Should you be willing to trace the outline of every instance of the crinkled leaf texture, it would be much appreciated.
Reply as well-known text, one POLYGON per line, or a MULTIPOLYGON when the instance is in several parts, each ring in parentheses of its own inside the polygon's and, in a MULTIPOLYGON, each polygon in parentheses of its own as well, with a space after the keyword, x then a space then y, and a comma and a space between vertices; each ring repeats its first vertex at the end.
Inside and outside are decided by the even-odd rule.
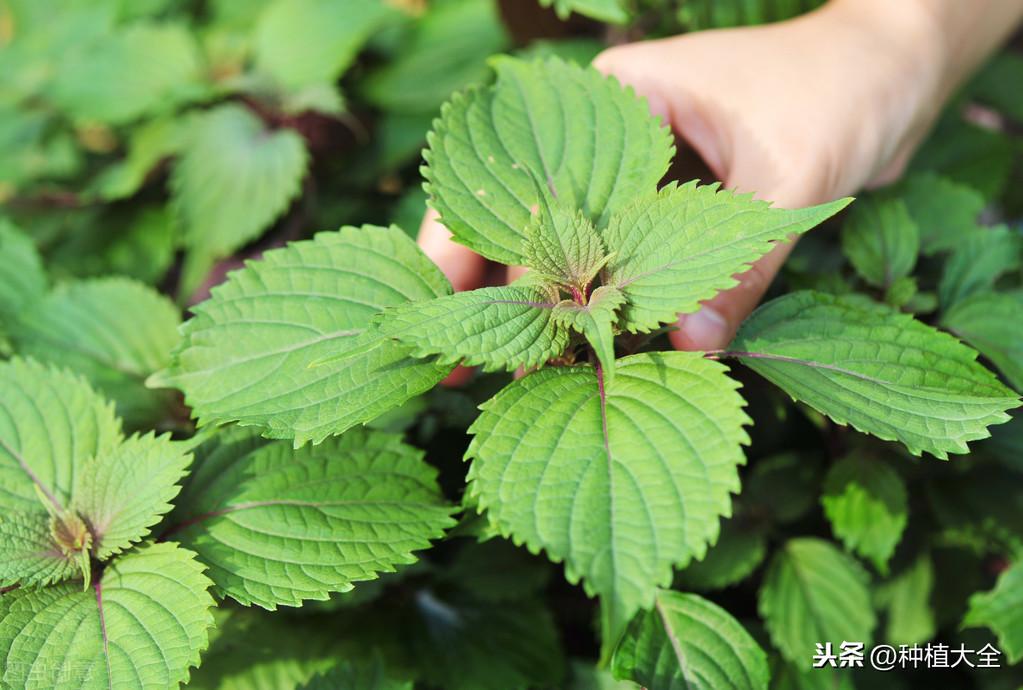
POLYGON ((537 212, 527 227, 523 250, 528 266, 548 278, 562 285, 582 290, 588 285, 608 258, 599 234, 585 214, 558 200, 548 200, 540 183, 536 181, 537 195, 537 212))
POLYGON ((568 345, 568 330, 554 316, 555 303, 549 290, 536 286, 512 286, 485 288, 457 293, 426 302, 411 302, 386 310, 376 319, 378 332, 385 337, 392 337, 409 347, 412 355, 419 357, 438 355, 437 363, 455 364, 461 360, 467 365, 482 365, 485 371, 498 369, 513 370, 519 367, 535 367, 562 353, 568 345))
POLYGON ((197 473, 177 503, 186 507, 173 515, 180 522, 168 534, 199 554, 219 592, 242 603, 273 609, 281 604, 296 606, 309 599, 326 599, 330 592, 350 591, 353 581, 369 580, 415 560, 411 552, 425 548, 454 523, 436 483, 436 471, 422 460, 422 452, 402 444, 398 436, 358 429, 315 446, 293 449, 290 444, 257 439, 251 430, 228 428, 197 449, 197 473))
POLYGON ((654 610, 636 615, 614 653, 612 669, 617 678, 629 679, 647 688, 659 690, 713 690, 727 687, 736 690, 767 690, 770 676, 766 654, 737 620, 722 608, 698 595, 662 590, 656 595, 654 610))
POLYGON ((545 183, 560 201, 580 210, 601 228, 612 214, 637 198, 652 195, 674 152, 670 132, 651 117, 647 105, 613 79, 555 58, 532 62, 501 56, 492 60, 498 78, 494 85, 460 94, 445 106, 428 139, 430 148, 423 154, 428 164, 423 170, 432 204, 457 240, 490 259, 507 264, 524 264, 523 239, 537 197, 532 177, 545 183))
POLYGON ((465 457, 472 459, 469 491, 499 530, 536 551, 544 549, 554 561, 565 561, 567 577, 574 582, 581 579, 589 595, 600 595, 605 612, 605 638, 612 644, 636 609, 652 607, 656 588, 670 584, 671 568, 703 556, 718 533, 720 516, 731 513, 730 493, 739 490, 737 467, 745 461, 741 446, 749 440, 742 427, 748 422, 736 382, 727 377, 725 368, 695 353, 673 352, 636 355, 618 360, 614 381, 602 381, 590 365, 543 369, 511 384, 482 406, 483 412, 470 429, 474 437, 465 457))
POLYGON ((40 510, 32 513, 8 512, 0 515, 0 587, 45 585, 71 578, 80 573, 80 561, 56 545, 53 534, 53 520, 49 514, 40 510))
POLYGON ((144 435, 125 439, 110 404, 74 375, 45 367, 33 361, 18 359, 0 366, 0 455, 0 508, 5 514, 0 529, 5 536, 0 552, 5 564, 0 569, 0 582, 4 586, 17 583, 27 585, 62 580, 78 572, 78 566, 71 563, 85 551, 103 561, 146 536, 151 528, 169 509, 192 457, 166 436, 144 435))
POLYGON ((91 458, 108 456, 121 441, 121 424, 114 414, 113 406, 95 393, 81 378, 66 372, 50 369, 32 360, 15 359, 0 365, 0 463, 0 506, 5 510, 29 512, 42 510, 36 489, 42 490, 53 507, 68 505, 78 474, 91 458))
POLYGON ((170 503, 180 491, 179 482, 186 472, 193 456, 185 452, 166 435, 158 437, 151 432, 143 436, 134 436, 126 439, 109 453, 89 459, 77 475, 70 509, 85 520, 93 539, 93 555, 103 561, 148 535, 151 527, 173 507, 170 503))
POLYGON ((171 178, 174 205, 183 221, 185 242, 189 251, 182 281, 185 291, 193 290, 205 276, 213 261, 227 255, 260 235, 287 207, 300 190, 309 159, 303 138, 292 129, 268 130, 253 112, 238 104, 227 104, 205 112, 193 120, 184 146, 171 178))
POLYGON ((993 590, 975 594, 970 598, 968 610, 962 624, 963 627, 989 627, 997 635, 1000 648, 1004 651, 1010 664, 1014 664, 1023 658, 1023 561, 1017 561, 1000 575, 993 590))
POLYGON ((887 440, 901 441, 915 456, 925 451, 944 459, 948 453, 968 453, 967 441, 989 437, 988 426, 1009 421, 1005 411, 1019 406, 1019 398, 976 361, 977 353, 951 336, 903 314, 859 296, 838 296, 805 291, 792 293, 765 304, 746 320, 729 349, 747 365, 794 397, 839 422, 887 440))
POLYGON ((776 242, 811 229, 844 208, 852 199, 843 199, 818 206, 793 210, 773 208, 766 202, 718 188, 717 184, 699 186, 694 180, 681 186, 667 185, 654 198, 637 201, 612 218, 604 234, 605 246, 614 255, 609 263, 607 284, 615 286, 623 292, 628 302, 623 312, 623 327, 630 331, 649 331, 664 323, 675 321, 677 314, 697 311, 700 302, 738 284, 735 276, 771 250, 776 242))
POLYGON ((0 656, 5 687, 46 690, 88 690, 104 688, 176 688, 189 678, 189 668, 199 664, 199 653, 207 646, 213 600, 207 591, 210 585, 194 555, 172 543, 143 546, 121 557, 109 565, 96 585, 84 591, 79 583, 65 583, 42 589, 17 589, 0 597, 0 656))
POLYGON ((908 520, 908 498, 905 485, 900 475, 880 458, 850 455, 833 464, 825 480, 821 503, 834 533, 847 549, 870 560, 883 575, 888 573, 888 562, 900 540, 908 520))
POLYGON ((202 426, 237 421, 244 426, 258 426, 271 438, 293 438, 296 445, 317 441, 364 423, 436 385, 452 367, 409 357, 405 346, 366 332, 375 313, 394 305, 431 299, 450 293, 451 287, 440 271, 399 228, 358 227, 348 227, 266 252, 261 260, 248 262, 246 268, 231 274, 226 283, 213 289, 212 298, 194 308, 194 316, 182 327, 183 338, 169 367, 152 378, 150 384, 180 387, 202 426), (360 354, 333 360, 334 355, 361 349, 360 354), (371 340, 380 341, 373 347, 366 347, 371 340))
POLYGON ((869 648, 876 621, 868 587, 869 577, 861 565, 827 541, 814 538, 796 538, 788 541, 773 557, 759 594, 759 611, 774 644, 786 659, 802 667, 808 663, 817 643, 831 642, 836 646, 844 641, 863 642, 869 648))
POLYGON ((554 308, 554 317, 555 321, 573 329, 585 337, 600 363, 606 380, 610 381, 613 376, 615 366, 614 353, 614 331, 618 318, 617 314, 625 299, 621 291, 612 286, 600 286, 589 296, 585 305, 581 305, 571 300, 563 300, 554 308))
POLYGON ((166 398, 144 387, 145 378, 167 364, 170 352, 178 342, 180 321, 177 309, 171 301, 146 285, 125 278, 102 278, 62 284, 44 297, 30 310, 25 310, 10 329, 11 338, 19 354, 69 367, 86 376, 92 385, 113 399, 121 415, 133 426, 159 418, 165 412, 166 398))

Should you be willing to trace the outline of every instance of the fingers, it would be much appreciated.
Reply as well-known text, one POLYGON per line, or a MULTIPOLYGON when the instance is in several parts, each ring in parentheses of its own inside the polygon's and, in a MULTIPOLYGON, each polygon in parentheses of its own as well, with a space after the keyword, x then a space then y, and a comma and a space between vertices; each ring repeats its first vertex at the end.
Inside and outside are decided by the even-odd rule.
POLYGON ((439 222, 436 210, 428 209, 421 224, 418 237, 418 243, 428 257, 433 260, 447 277, 456 291, 462 291, 479 287, 482 283, 486 264, 485 259, 468 248, 453 241, 450 231, 439 222))
POLYGON ((717 295, 703 305, 696 313, 679 315, 679 329, 670 333, 669 337, 675 349, 691 351, 706 351, 726 348, 744 319, 755 309, 791 250, 793 243, 786 243, 777 246, 739 277, 740 285, 717 295))
POLYGON ((522 266, 508 266, 506 270, 506 283, 510 284, 522 277, 526 273, 528 269, 522 266))
POLYGON ((604 73, 615 77, 623 84, 627 85, 647 101, 651 114, 657 117, 698 154, 714 174, 723 179, 726 174, 730 155, 728 138, 724 136, 716 124, 718 118, 708 110, 699 95, 702 89, 693 80, 688 72, 652 68, 651 65, 686 64, 686 47, 690 45, 691 36, 684 36, 620 45, 603 51, 592 63, 595 68, 604 73))
MULTIPOLYGON (((439 221, 439 216, 435 210, 428 208, 420 227, 418 243, 428 257, 435 262, 449 280, 456 291, 462 291, 479 287, 482 282, 485 269, 485 259, 468 248, 453 241, 450 232, 439 221)), ((442 381, 442 385, 451 386, 459 386, 468 381, 473 373, 473 369, 459 365, 442 381)))
POLYGON ((631 86, 638 94, 646 99, 652 114, 667 123, 671 121, 671 112, 668 102, 663 96, 659 83, 649 67, 649 62, 643 58, 641 53, 646 47, 642 44, 630 44, 615 47, 603 51, 592 62, 593 67, 605 74, 614 76, 622 83, 631 86))

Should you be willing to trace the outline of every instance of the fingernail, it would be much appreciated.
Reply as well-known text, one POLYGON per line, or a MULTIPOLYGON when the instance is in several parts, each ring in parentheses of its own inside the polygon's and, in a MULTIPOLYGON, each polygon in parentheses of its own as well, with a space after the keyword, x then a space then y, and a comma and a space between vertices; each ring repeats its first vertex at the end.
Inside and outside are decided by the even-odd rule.
POLYGON ((680 323, 680 327, 689 345, 696 350, 712 350, 721 348, 726 346, 731 334, 728 323, 720 313, 710 306, 703 306, 699 311, 685 316, 680 323))

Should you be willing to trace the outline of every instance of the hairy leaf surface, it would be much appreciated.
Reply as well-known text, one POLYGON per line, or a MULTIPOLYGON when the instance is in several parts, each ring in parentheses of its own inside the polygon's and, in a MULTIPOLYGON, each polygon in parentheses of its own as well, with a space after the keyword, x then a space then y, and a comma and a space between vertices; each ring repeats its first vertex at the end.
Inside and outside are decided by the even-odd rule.
POLYGON ((618 360, 615 380, 601 382, 591 366, 541 370, 511 384, 482 406, 483 412, 470 429, 474 437, 465 457, 474 460, 469 473, 471 493, 501 532, 537 551, 543 548, 554 561, 565 561, 569 581, 582 580, 588 594, 601 596, 606 612, 605 639, 613 640, 637 608, 652 606, 656 587, 670 584, 671 568, 701 557, 718 532, 719 517, 730 513, 730 493, 738 490, 737 466, 744 462, 741 445, 749 441, 741 426, 748 421, 735 383, 725 375, 725 368, 694 353, 674 352, 637 355, 618 360))
POLYGON ((45 585, 71 578, 80 573, 80 561, 64 551, 54 542, 51 516, 40 507, 34 513, 6 512, 0 516, 0 587, 45 585))
POLYGON ((536 287, 512 286, 485 288, 452 294, 426 302, 411 302, 386 310, 376 320, 380 336, 394 338, 408 346, 411 354, 417 357, 437 356, 437 363, 453 364, 461 361, 468 365, 482 365, 485 371, 500 369, 513 370, 519 367, 535 367, 562 353, 568 345, 568 329, 554 316, 555 304, 549 291, 536 287))
POLYGON ((898 473, 883 461, 877 458, 851 455, 844 458, 833 465, 825 478, 824 491, 821 500, 825 513, 835 534, 848 550, 870 559, 881 574, 887 574, 888 562, 900 540, 908 520, 908 498, 904 482, 898 473))
POLYGON ((694 181, 681 186, 667 185, 652 199, 637 201, 612 219, 604 234, 607 249, 615 254, 608 265, 608 283, 620 289, 629 301, 623 312, 623 327, 630 331, 649 331, 664 323, 675 321, 678 314, 697 311, 700 302, 738 284, 735 275, 741 273, 779 242, 794 234, 805 232, 841 210, 850 200, 844 199, 819 206, 794 210, 772 208, 768 203, 718 188, 716 184, 700 186, 694 181))
POLYGON ((67 509, 77 474, 89 459, 108 455, 121 440, 121 428, 112 405, 95 393, 82 379, 67 372, 48 368, 32 360, 17 359, 0 364, 0 456, 0 505, 4 510, 31 512, 41 510, 39 491, 52 509, 67 509))
POLYGON ((455 96, 444 108, 429 137, 429 149, 423 154, 428 164, 423 170, 432 204, 457 240, 492 260, 508 264, 525 264, 522 242, 536 196, 531 176, 544 182, 562 202, 581 210, 601 228, 610 216, 638 197, 652 195, 674 152, 669 132, 649 115, 647 105, 613 79, 555 58, 530 63, 502 56, 491 61, 497 73, 496 85, 455 96))
POLYGON ((0 505, 7 514, 0 529, 6 535, 3 547, 5 567, 0 570, 0 578, 7 584, 62 580, 86 565, 89 556, 104 560, 145 536, 153 524, 171 508, 169 502, 180 490, 176 483, 183 476, 191 458, 180 445, 152 434, 124 439, 110 405, 81 380, 62 371, 49 369, 31 360, 17 360, 0 366, 0 388, 5 392, 0 404, 0 505))
POLYGON ((595 227, 584 214, 561 202, 548 200, 539 185, 537 191, 537 204, 538 210, 527 227, 524 242, 524 250, 527 266, 563 285, 581 290, 590 283, 607 259, 603 244, 595 227))
POLYGON ((71 509, 86 521, 93 540, 93 553, 96 558, 104 560, 147 535, 151 527, 172 508, 170 502, 180 491, 179 481, 185 474, 192 457, 166 435, 158 437, 151 432, 143 436, 134 436, 125 440, 112 451, 86 461, 76 476, 71 509))
POLYGON ((601 365, 606 380, 610 381, 614 373, 614 327, 617 320, 617 312, 625 300, 624 295, 618 289, 611 286, 600 286, 590 295, 586 304, 582 306, 571 300, 563 300, 554 308, 554 320, 582 334, 593 349, 601 365))
POLYGON ((832 642, 836 647, 843 641, 864 642, 869 649, 876 620, 868 588, 868 575, 855 560, 824 540, 813 538, 796 538, 788 541, 773 557, 759 595, 759 611, 774 644, 789 661, 803 667, 814 652, 816 643, 832 642))
POLYGON ((976 361, 976 352, 950 336, 905 315, 857 296, 843 297, 805 291, 788 294, 760 307, 744 324, 730 348, 743 362, 794 397, 837 421, 886 440, 900 440, 914 455, 926 451, 940 458, 969 451, 965 442, 988 437, 987 427, 1009 420, 1004 411, 1019 406, 1019 399, 976 361))
POLYGON ((436 484, 436 471, 423 461, 421 452, 400 443, 396 436, 354 429, 345 436, 296 450, 283 441, 254 445, 238 437, 253 433, 235 429, 224 432, 198 449, 196 463, 201 473, 211 459, 215 466, 205 473, 203 483, 191 482, 177 503, 186 508, 173 514, 179 525, 171 529, 170 535, 199 554, 220 592, 244 604, 256 604, 272 610, 281 604, 296 606, 309 599, 326 599, 329 592, 350 591, 353 582, 374 578, 398 565, 415 561, 412 552, 426 547, 454 522, 436 484))
POLYGON ((629 679, 647 688, 662 690, 709 690, 728 687, 737 690, 767 690, 770 675, 766 654, 743 627, 725 610, 698 595, 662 590, 656 596, 653 611, 641 613, 632 622, 614 654, 612 667, 615 677, 629 679))
POLYGON ((83 592, 80 583, 65 583, 44 589, 19 589, 0 597, 0 658, 5 660, 2 679, 7 686, 44 690, 119 688, 173 688, 188 680, 189 667, 199 665, 199 653, 207 646, 208 630, 214 621, 209 611, 214 602, 207 591, 210 584, 193 554, 173 544, 157 544, 137 549, 110 564, 96 584, 83 592))
POLYGON ((313 366, 326 358, 363 347, 378 335, 365 333, 374 314, 388 306, 434 298, 451 292, 447 280, 400 229, 366 226, 362 229, 349 227, 268 252, 213 290, 212 298, 194 308, 195 315, 183 327, 183 339, 170 366, 151 380, 153 384, 180 387, 202 425, 237 421, 246 426, 260 426, 270 438, 293 438, 296 444, 320 440, 366 422, 437 384, 451 367, 408 357, 406 347, 387 341, 358 355, 313 366))

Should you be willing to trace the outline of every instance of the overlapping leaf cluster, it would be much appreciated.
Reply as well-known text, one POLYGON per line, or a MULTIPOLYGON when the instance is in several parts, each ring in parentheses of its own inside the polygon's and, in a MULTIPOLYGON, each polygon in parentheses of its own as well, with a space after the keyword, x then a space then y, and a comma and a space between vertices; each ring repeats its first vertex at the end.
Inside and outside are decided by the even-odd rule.
POLYGON ((0 364, 0 487, 3 491, 0 539, 0 647, 4 683, 13 687, 66 688, 111 686, 174 687, 186 680, 207 644, 214 603, 210 593, 270 609, 328 596, 414 560, 412 552, 426 547, 451 524, 449 509, 438 493, 435 471, 423 462, 421 454, 385 432, 358 432, 300 452, 235 428, 223 431, 190 452, 190 446, 153 433, 125 437, 112 406, 77 376, 26 359, 0 364))
MULTIPOLYGON (((0 142, 0 231, 0 368, 0 684, 5 687, 388 688, 740 688, 877 687, 878 678, 845 669, 805 671, 817 642, 997 644, 1006 666, 1023 658, 1021 599, 1023 426, 1018 415, 1003 425, 1023 380, 1019 147, 1021 59, 998 56, 959 97, 999 114, 952 106, 898 185, 866 194, 844 216, 840 233, 814 232, 798 246, 783 279, 797 290, 764 305, 720 353, 659 352, 677 313, 692 313, 777 242, 819 224, 845 203, 785 211, 711 185, 663 183, 672 138, 625 87, 564 61, 495 58, 539 4, 587 39, 533 42, 518 54, 589 61, 603 46, 591 17, 648 37, 782 19, 820 4, 818 0, 541 0, 538 4, 466 0, 208 0, 0 0, 0 142), (457 239, 492 260, 531 269, 519 283, 458 294, 410 240, 427 195, 457 239), (184 298, 266 246, 274 247, 230 276, 177 332, 181 314, 161 292, 184 298), (458 362, 485 370, 465 390, 432 389, 458 362), (426 559, 415 556, 454 525, 438 485, 462 502, 462 520, 426 559), (777 389, 740 370, 743 397, 722 360, 740 361, 777 389), (370 225, 311 235, 312 229, 399 218, 401 228, 370 225), (425 191, 419 190, 419 151, 430 128, 425 191), (468 485, 459 458, 470 426, 468 485), (564 572, 596 601, 554 581, 564 572), (381 429, 402 430, 425 454, 381 429), (999 375, 978 365, 977 348, 999 375)), ((984 687, 1010 683, 1013 669, 973 671, 984 687)))
MULTIPOLYGON (((468 499, 496 531, 564 563, 566 576, 600 598, 606 655, 623 635, 617 672, 632 677, 683 677, 692 671, 684 648, 665 669, 647 637, 697 618, 709 603, 676 604, 668 592, 661 615, 625 632, 636 611, 658 606, 658 592, 672 584, 672 569, 704 558, 737 491, 749 418, 720 358, 738 358, 791 395, 837 421, 942 458, 989 434, 986 427, 1006 421, 1019 399, 976 361, 976 352, 920 321, 865 298, 800 291, 767 304, 748 321, 729 350, 715 353, 649 352, 620 356, 621 335, 651 333, 737 282, 735 277, 780 241, 808 230, 839 211, 848 200, 797 210, 777 209, 752 197, 694 183, 656 187, 672 154, 671 138, 640 101, 613 80, 555 59, 533 63, 501 57, 494 86, 467 92, 445 106, 429 140, 424 172, 432 203, 457 240, 494 261, 533 269, 515 284, 457 293, 397 228, 346 228, 271 253, 231 277, 189 323, 171 366, 152 382, 179 386, 203 425, 239 421, 300 444, 344 432, 437 383, 457 362, 528 373, 486 402, 470 430, 468 499)), ((808 642, 791 631, 818 607, 827 605, 851 636, 869 637, 874 620, 855 603, 856 617, 840 614, 847 602, 807 602, 802 610, 777 608, 796 571, 824 558, 866 599, 867 588, 851 561, 825 542, 795 540, 790 565, 778 556, 761 605, 776 644, 794 661, 808 642)), ((878 536, 858 533, 862 511, 904 526, 904 496, 880 470, 857 475, 852 466, 828 480, 836 499, 826 505, 842 540, 883 567, 894 546, 891 529, 878 528, 878 536)), ((735 650, 753 688, 763 686, 761 663, 735 650)), ((862 230, 848 230, 868 252, 879 222, 867 217, 862 230)), ((910 270, 901 268, 877 276, 878 287, 887 288, 910 270)), ((822 633, 845 633, 824 620, 822 633)), ((736 565, 736 579, 756 566, 736 565)), ((748 644, 726 635, 725 646, 748 644)))

